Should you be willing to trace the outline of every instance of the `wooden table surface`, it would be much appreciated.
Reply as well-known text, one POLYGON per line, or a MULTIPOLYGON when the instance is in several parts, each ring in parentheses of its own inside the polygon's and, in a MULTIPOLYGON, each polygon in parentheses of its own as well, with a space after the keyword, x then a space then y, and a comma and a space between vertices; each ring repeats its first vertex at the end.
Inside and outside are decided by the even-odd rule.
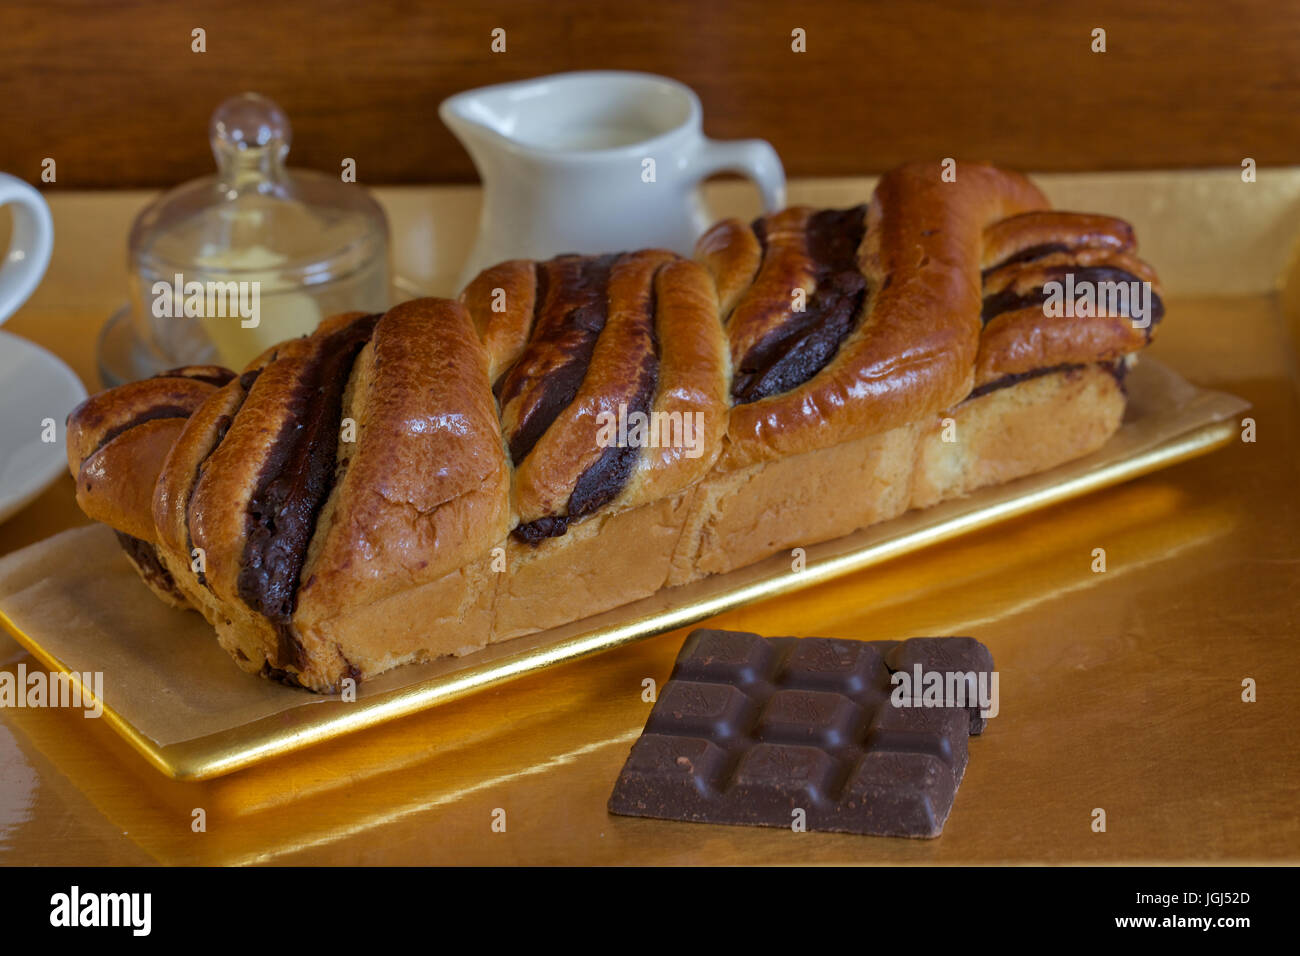
MULTIPOLYGON (((1001 713, 971 745, 970 765, 941 839, 914 841, 669 823, 609 816, 604 807, 617 772, 647 715, 641 681, 666 679, 685 632, 662 635, 221 779, 198 784, 170 782, 153 771, 103 723, 62 710, 0 709, 0 863, 122 864, 723 863, 761 862, 1300 861, 1296 729, 1300 724, 1300 516, 1296 353, 1280 295, 1179 295, 1176 288, 1154 354, 1196 382, 1250 399, 1259 440, 805 591, 730 613, 709 623, 773 634, 816 634, 868 639, 956 633, 975 635, 991 647, 1001 678, 1001 713), (1090 570, 1097 546, 1109 555, 1105 574, 1090 570), (1241 701, 1244 678, 1257 682, 1258 702, 1241 701), (1094 808, 1106 810, 1106 833, 1092 830, 1094 808), (206 813, 205 833, 190 826, 198 807, 206 813), (506 832, 491 828, 498 808, 506 811, 506 832)), ((37 298, 5 326, 61 355, 94 389, 93 336, 126 290, 119 244, 141 196, 60 196, 54 210, 62 229, 51 274, 37 298)), ((0 528, 1 554, 83 521, 66 476, 0 528)), ((14 642, 0 636, 0 667, 37 666, 14 642)), ((443 200, 473 207, 474 195, 454 192, 443 200)))

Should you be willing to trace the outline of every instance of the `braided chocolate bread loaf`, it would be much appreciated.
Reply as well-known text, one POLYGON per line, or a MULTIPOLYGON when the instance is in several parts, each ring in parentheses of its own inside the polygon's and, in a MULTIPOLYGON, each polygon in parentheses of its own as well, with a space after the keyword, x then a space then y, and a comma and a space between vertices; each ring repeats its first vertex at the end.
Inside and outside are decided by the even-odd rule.
POLYGON ((428 299, 405 303, 382 315, 336 315, 312 334, 268 350, 239 374, 212 368, 181 369, 93 396, 69 418, 68 455, 83 510, 113 527, 146 583, 164 600, 202 612, 241 667, 324 692, 411 661, 454 654, 586 616, 702 576, 746 565, 780 550, 834 538, 902 512, 1049 467, 1099 448, 1121 421, 1125 364, 1147 343, 1163 311, 1153 274, 1135 257, 1128 225, 1106 217, 1054 212, 1025 178, 984 166, 962 165, 956 182, 942 182, 937 165, 915 165, 885 175, 868 204, 845 210, 789 209, 752 223, 722 222, 700 239, 695 262, 661 250, 501 263, 471 281, 458 302, 428 299), (1151 302, 1125 298, 1119 308, 1053 310, 1061 281, 1072 288, 1147 282, 1151 302))

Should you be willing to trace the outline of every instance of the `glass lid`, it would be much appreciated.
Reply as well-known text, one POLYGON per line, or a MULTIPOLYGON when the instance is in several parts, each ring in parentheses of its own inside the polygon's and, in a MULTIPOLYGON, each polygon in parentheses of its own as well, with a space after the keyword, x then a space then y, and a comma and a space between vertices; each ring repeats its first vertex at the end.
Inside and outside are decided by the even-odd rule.
POLYGON ((338 177, 285 167, 292 137, 288 118, 273 101, 254 93, 246 93, 224 101, 210 119, 209 138, 217 166, 217 174, 190 181, 164 194, 141 213, 130 234, 132 271, 168 278, 177 273, 198 278, 258 278, 267 293, 337 279, 365 266, 387 246, 387 225, 383 212, 365 190, 338 177))

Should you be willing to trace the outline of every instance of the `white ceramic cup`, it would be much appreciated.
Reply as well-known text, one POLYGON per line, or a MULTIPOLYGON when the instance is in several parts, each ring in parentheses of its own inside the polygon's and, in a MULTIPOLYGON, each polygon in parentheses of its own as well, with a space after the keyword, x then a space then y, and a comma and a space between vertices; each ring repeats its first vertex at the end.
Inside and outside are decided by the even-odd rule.
POLYGON ((786 178, 774 147, 762 140, 713 141, 702 133, 702 112, 698 96, 683 83, 651 74, 617 71, 582 71, 481 88, 454 95, 441 104, 440 116, 473 158, 484 187, 478 239, 461 274, 461 286, 485 267, 510 258, 544 258, 568 252, 591 254, 661 247, 689 256, 697 238, 711 222, 698 193, 701 179, 726 170, 749 176, 759 188, 765 211, 772 212, 784 206, 786 178))
POLYGON ((12 226, 9 246, 0 265, 0 324, 6 320, 22 306, 39 284, 50 262, 53 243, 53 226, 48 206, 38 191, 20 179, 0 172, 0 205, 11 206, 12 226))

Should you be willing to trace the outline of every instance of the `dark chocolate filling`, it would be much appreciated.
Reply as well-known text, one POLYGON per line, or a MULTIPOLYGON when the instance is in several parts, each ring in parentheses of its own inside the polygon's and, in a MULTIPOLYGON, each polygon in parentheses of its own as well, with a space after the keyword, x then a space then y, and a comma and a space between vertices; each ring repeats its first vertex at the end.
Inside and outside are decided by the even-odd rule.
POLYGON ((273 622, 279 635, 278 666, 303 666, 301 648, 290 624, 295 608, 300 575, 319 512, 335 483, 337 442, 344 392, 356 357, 369 340, 380 317, 374 314, 357 320, 328 336, 316 358, 305 367, 290 397, 285 422, 274 441, 246 510, 247 537, 236 589, 246 604, 273 622))
MULTIPOLYGON (((206 463, 220 446, 253 385, 263 370, 259 367, 243 372, 238 378, 242 393, 239 403, 229 414, 220 416, 216 423, 216 432, 213 443, 206 454, 196 463, 185 504, 185 524, 187 555, 193 558, 194 546, 188 516, 192 499, 197 487, 203 468, 206 463)), ((195 573, 199 584, 211 590, 204 570, 195 573)))
MULTIPOLYGON (((579 476, 567 504, 567 514, 563 516, 548 516, 517 527, 512 532, 517 539, 535 545, 545 538, 561 536, 566 533, 569 523, 594 512, 616 498, 632 475, 641 450, 637 447, 622 447, 613 445, 604 449, 598 459, 579 476)), ((636 373, 637 383, 635 392, 627 407, 628 415, 638 412, 649 415, 658 384, 660 349, 655 322, 657 311, 656 275, 651 281, 649 293, 642 320, 651 345, 636 373)))
POLYGON ((212 374, 196 374, 186 371, 187 367, 179 367, 156 374, 153 378, 177 377, 190 379, 221 387, 233 380, 236 376, 235 372, 222 368, 217 370, 212 374))
MULTIPOLYGON (((1042 286, 1026 293, 1020 293, 1011 288, 984 297, 981 315, 984 325, 1001 314, 1031 307, 1042 307, 1049 297, 1042 286)), ((1076 284, 1082 282, 1099 283, 1106 282, 1117 283, 1142 282, 1139 278, 1125 270, 1101 266, 1076 269, 1065 267, 1051 270, 1052 279, 1061 280, 1068 273, 1073 273, 1076 284)), ((1165 311, 1161 297, 1152 291, 1150 321, 1146 331, 1149 339, 1151 327, 1161 322, 1165 311)), ((1125 309, 1124 315, 1129 318, 1131 310, 1125 309)))
POLYGON ((981 277, 986 278, 995 271, 1007 265, 1030 262, 1052 254, 1071 251, 1072 246, 1061 242, 1048 242, 1027 247, 1013 254, 993 265, 982 270, 981 277))
POLYGON ((546 516, 525 524, 518 525, 511 533, 519 541, 536 546, 546 538, 563 536, 567 531, 569 522, 568 516, 546 516))
POLYGON ((124 551, 149 582, 159 589, 164 590, 183 600, 184 596, 177 587, 171 574, 161 561, 156 548, 153 544, 115 529, 114 533, 124 551))
MULTIPOLYGON (((1085 365, 1076 363, 1064 363, 1025 372, 1010 374, 987 382, 974 388, 966 400, 972 400, 1004 388, 1010 387, 1032 379, 1059 372, 1085 368, 1085 365)), ((1099 363, 1111 374, 1122 387, 1127 371, 1127 365, 1122 358, 1111 362, 1099 363)))
MULTIPOLYGON (((569 499, 567 511, 571 519, 592 513, 614 499, 623 488, 630 477, 640 453, 640 448, 612 445, 604 450, 600 458, 579 477, 569 499)), ((628 405, 628 416, 637 413, 649 415, 658 384, 660 350, 655 324, 657 301, 652 277, 650 293, 643 321, 652 348, 645 354, 638 370, 636 389, 628 405)))
POLYGON ((596 342, 607 320, 610 270, 620 255, 613 254, 593 258, 561 257, 539 268, 533 334, 523 355, 498 382, 494 390, 503 407, 521 394, 539 372, 536 359, 557 352, 562 358, 558 365, 546 369, 535 400, 522 410, 518 424, 508 439, 509 450, 516 465, 523 461, 541 437, 575 398, 587 371, 596 342), (548 308, 551 290, 558 296, 572 296, 575 301, 569 308, 559 310, 548 308), (559 276, 550 277, 550 269, 565 270, 559 276))
POLYGON ((1037 369, 1026 372, 1011 374, 987 382, 973 389, 967 400, 975 399, 993 392, 1030 380, 1058 372, 1083 368, 1082 364, 1064 363, 1059 365, 1037 369))
MULTIPOLYGON (((269 661, 264 661, 259 673, 264 678, 295 688, 315 691, 315 689, 305 687, 292 672, 271 665, 269 661)), ((344 658, 346 668, 343 674, 343 678, 350 678, 357 682, 361 680, 361 670, 344 658)), ((242 657, 242 652, 237 652, 242 657)))
MULTIPOLYGON (((756 343, 738 363, 731 389, 733 401, 742 405, 791 390, 808 381, 828 364, 861 315, 868 285, 858 266, 857 253, 866 229, 866 206, 860 205, 848 210, 823 210, 810 217, 806 233, 807 247, 817 285, 803 312, 791 312, 785 322, 756 343)), ((755 232, 763 240, 756 223, 755 232)))
POLYGON ((767 234, 766 221, 762 218, 757 218, 751 224, 751 230, 758 242, 760 249, 760 263, 766 255, 767 251, 767 234))
POLYGON ((95 447, 95 451, 100 450, 114 439, 127 431, 150 421, 169 418, 176 418, 187 419, 192 413, 191 409, 173 404, 154 407, 111 429, 103 435, 95 447))

